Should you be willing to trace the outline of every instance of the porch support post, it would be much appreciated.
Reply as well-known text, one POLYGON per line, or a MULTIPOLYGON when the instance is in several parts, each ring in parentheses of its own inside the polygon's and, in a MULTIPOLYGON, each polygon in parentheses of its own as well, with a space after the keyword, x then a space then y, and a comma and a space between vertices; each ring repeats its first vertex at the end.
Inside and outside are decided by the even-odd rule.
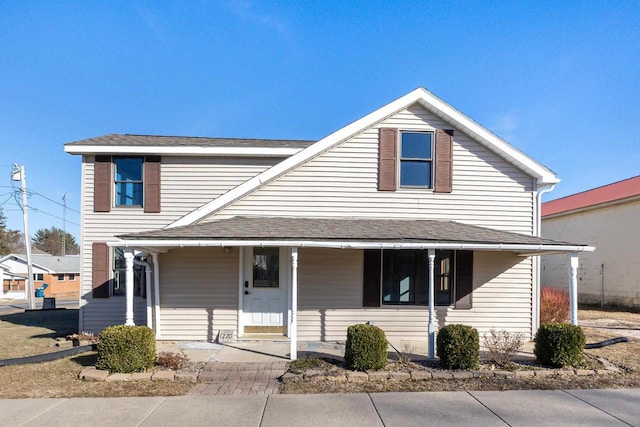
POLYGON ((0 297, 4 296, 3 295, 4 281, 4 271, 1 267, 0 270, 0 297))
POLYGON ((298 275, 297 271, 298 265, 298 247, 291 248, 292 273, 291 278, 291 316, 289 324, 290 350, 290 360, 297 360, 297 285, 298 275))
POLYGON ((570 316, 571 324, 578 325, 578 319, 577 314, 578 310, 577 297, 577 273, 579 262, 578 254, 574 252, 571 254, 570 269, 570 316))
POLYGON ((238 306, 237 329, 237 333, 236 335, 238 339, 243 335, 244 327, 244 315, 243 311, 244 303, 244 281, 246 280, 244 276, 244 256, 246 248, 242 247, 238 247, 239 254, 238 259, 238 275, 239 279, 238 290, 238 306))
POLYGON ((429 286, 429 307, 428 305, 429 313, 428 329, 429 339, 429 359, 435 359, 435 306, 434 302, 435 298, 434 279, 435 249, 428 249, 429 286))
POLYGON ((134 325, 133 299, 134 283, 134 276, 133 272, 134 260, 134 256, 133 249, 124 249, 124 253, 126 269, 125 279, 126 299, 126 304, 125 325, 134 325))
POLYGON ((148 262, 145 265, 145 283, 146 305, 146 317, 147 325, 151 330, 153 327, 153 317, 152 313, 151 292, 151 286, 152 272, 151 267, 148 262))
MULTIPOLYGON (((155 328, 156 338, 161 338, 160 306, 159 285, 159 257, 157 252, 153 252, 151 253, 153 264, 154 293, 154 310, 155 328)), ((148 300, 151 297, 147 296, 148 300)))

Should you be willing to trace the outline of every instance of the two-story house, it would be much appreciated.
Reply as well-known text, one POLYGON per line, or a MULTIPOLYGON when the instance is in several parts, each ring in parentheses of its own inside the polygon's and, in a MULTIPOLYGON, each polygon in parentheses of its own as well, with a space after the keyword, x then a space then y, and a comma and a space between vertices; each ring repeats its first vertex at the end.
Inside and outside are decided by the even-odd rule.
POLYGON ((267 140, 124 135, 110 135, 65 144, 65 152, 82 155, 82 285, 80 330, 96 332, 111 324, 148 324, 162 340, 215 340, 219 337, 289 337, 294 359, 298 340, 345 340, 348 325, 373 321, 393 341, 410 340, 433 355, 435 331, 447 323, 466 323, 485 333, 494 328, 523 333, 530 338, 538 327, 538 254, 569 253, 574 262, 578 253, 591 247, 539 238, 540 192, 558 182, 555 174, 421 87, 317 141, 267 140))

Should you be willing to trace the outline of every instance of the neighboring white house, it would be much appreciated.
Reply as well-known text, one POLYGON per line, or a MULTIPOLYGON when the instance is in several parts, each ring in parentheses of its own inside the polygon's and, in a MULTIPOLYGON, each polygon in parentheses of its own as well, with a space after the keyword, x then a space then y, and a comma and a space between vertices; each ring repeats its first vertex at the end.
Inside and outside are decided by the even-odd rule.
POLYGON ((65 152, 82 155, 82 280, 80 330, 96 332, 111 324, 148 324, 162 340, 215 340, 221 333, 239 338, 280 335, 291 340, 291 359, 296 357, 297 340, 345 340, 348 325, 370 321, 383 329, 391 341, 410 340, 433 353, 435 331, 447 323, 466 323, 485 333, 494 328, 534 335, 538 325, 538 280, 535 256, 541 253, 569 254, 575 262, 578 252, 594 248, 536 237, 539 229, 539 191, 559 182, 555 174, 421 87, 318 141, 269 140, 121 135, 109 135, 65 144, 65 152))
MULTIPOLYGON (((583 242, 598 248, 595 252, 584 254, 580 260, 580 281, 578 287, 579 302, 640 307, 640 176, 635 177, 544 203, 542 207, 542 235, 548 238, 583 242)), ((566 261, 561 257, 542 257, 542 284, 563 287, 567 284, 569 270, 566 261)))

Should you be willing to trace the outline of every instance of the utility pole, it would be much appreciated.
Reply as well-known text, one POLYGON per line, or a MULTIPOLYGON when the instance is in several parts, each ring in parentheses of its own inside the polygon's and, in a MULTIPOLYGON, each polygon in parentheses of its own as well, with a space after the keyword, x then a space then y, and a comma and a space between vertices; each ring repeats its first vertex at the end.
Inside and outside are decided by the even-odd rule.
POLYGON ((12 180, 21 182, 22 203, 24 230, 24 235, 25 249, 27 260, 27 265, 28 271, 25 290, 28 295, 30 309, 35 309, 35 305, 33 283, 33 272, 31 254, 31 240, 28 225, 28 210, 26 186, 26 178, 24 165, 20 165, 14 164, 12 172, 12 180))

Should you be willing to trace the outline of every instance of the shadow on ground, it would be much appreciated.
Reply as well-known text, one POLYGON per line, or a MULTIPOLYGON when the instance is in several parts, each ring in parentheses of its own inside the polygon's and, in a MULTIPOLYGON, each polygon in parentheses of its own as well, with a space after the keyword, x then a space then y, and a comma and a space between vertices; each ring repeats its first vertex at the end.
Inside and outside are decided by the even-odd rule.
POLYGON ((0 321, 11 323, 16 325, 32 327, 40 327, 52 330, 52 332, 44 334, 34 335, 33 338, 52 338, 63 337, 77 332, 79 315, 79 309, 61 309, 57 310, 36 310, 0 315, 0 321))

